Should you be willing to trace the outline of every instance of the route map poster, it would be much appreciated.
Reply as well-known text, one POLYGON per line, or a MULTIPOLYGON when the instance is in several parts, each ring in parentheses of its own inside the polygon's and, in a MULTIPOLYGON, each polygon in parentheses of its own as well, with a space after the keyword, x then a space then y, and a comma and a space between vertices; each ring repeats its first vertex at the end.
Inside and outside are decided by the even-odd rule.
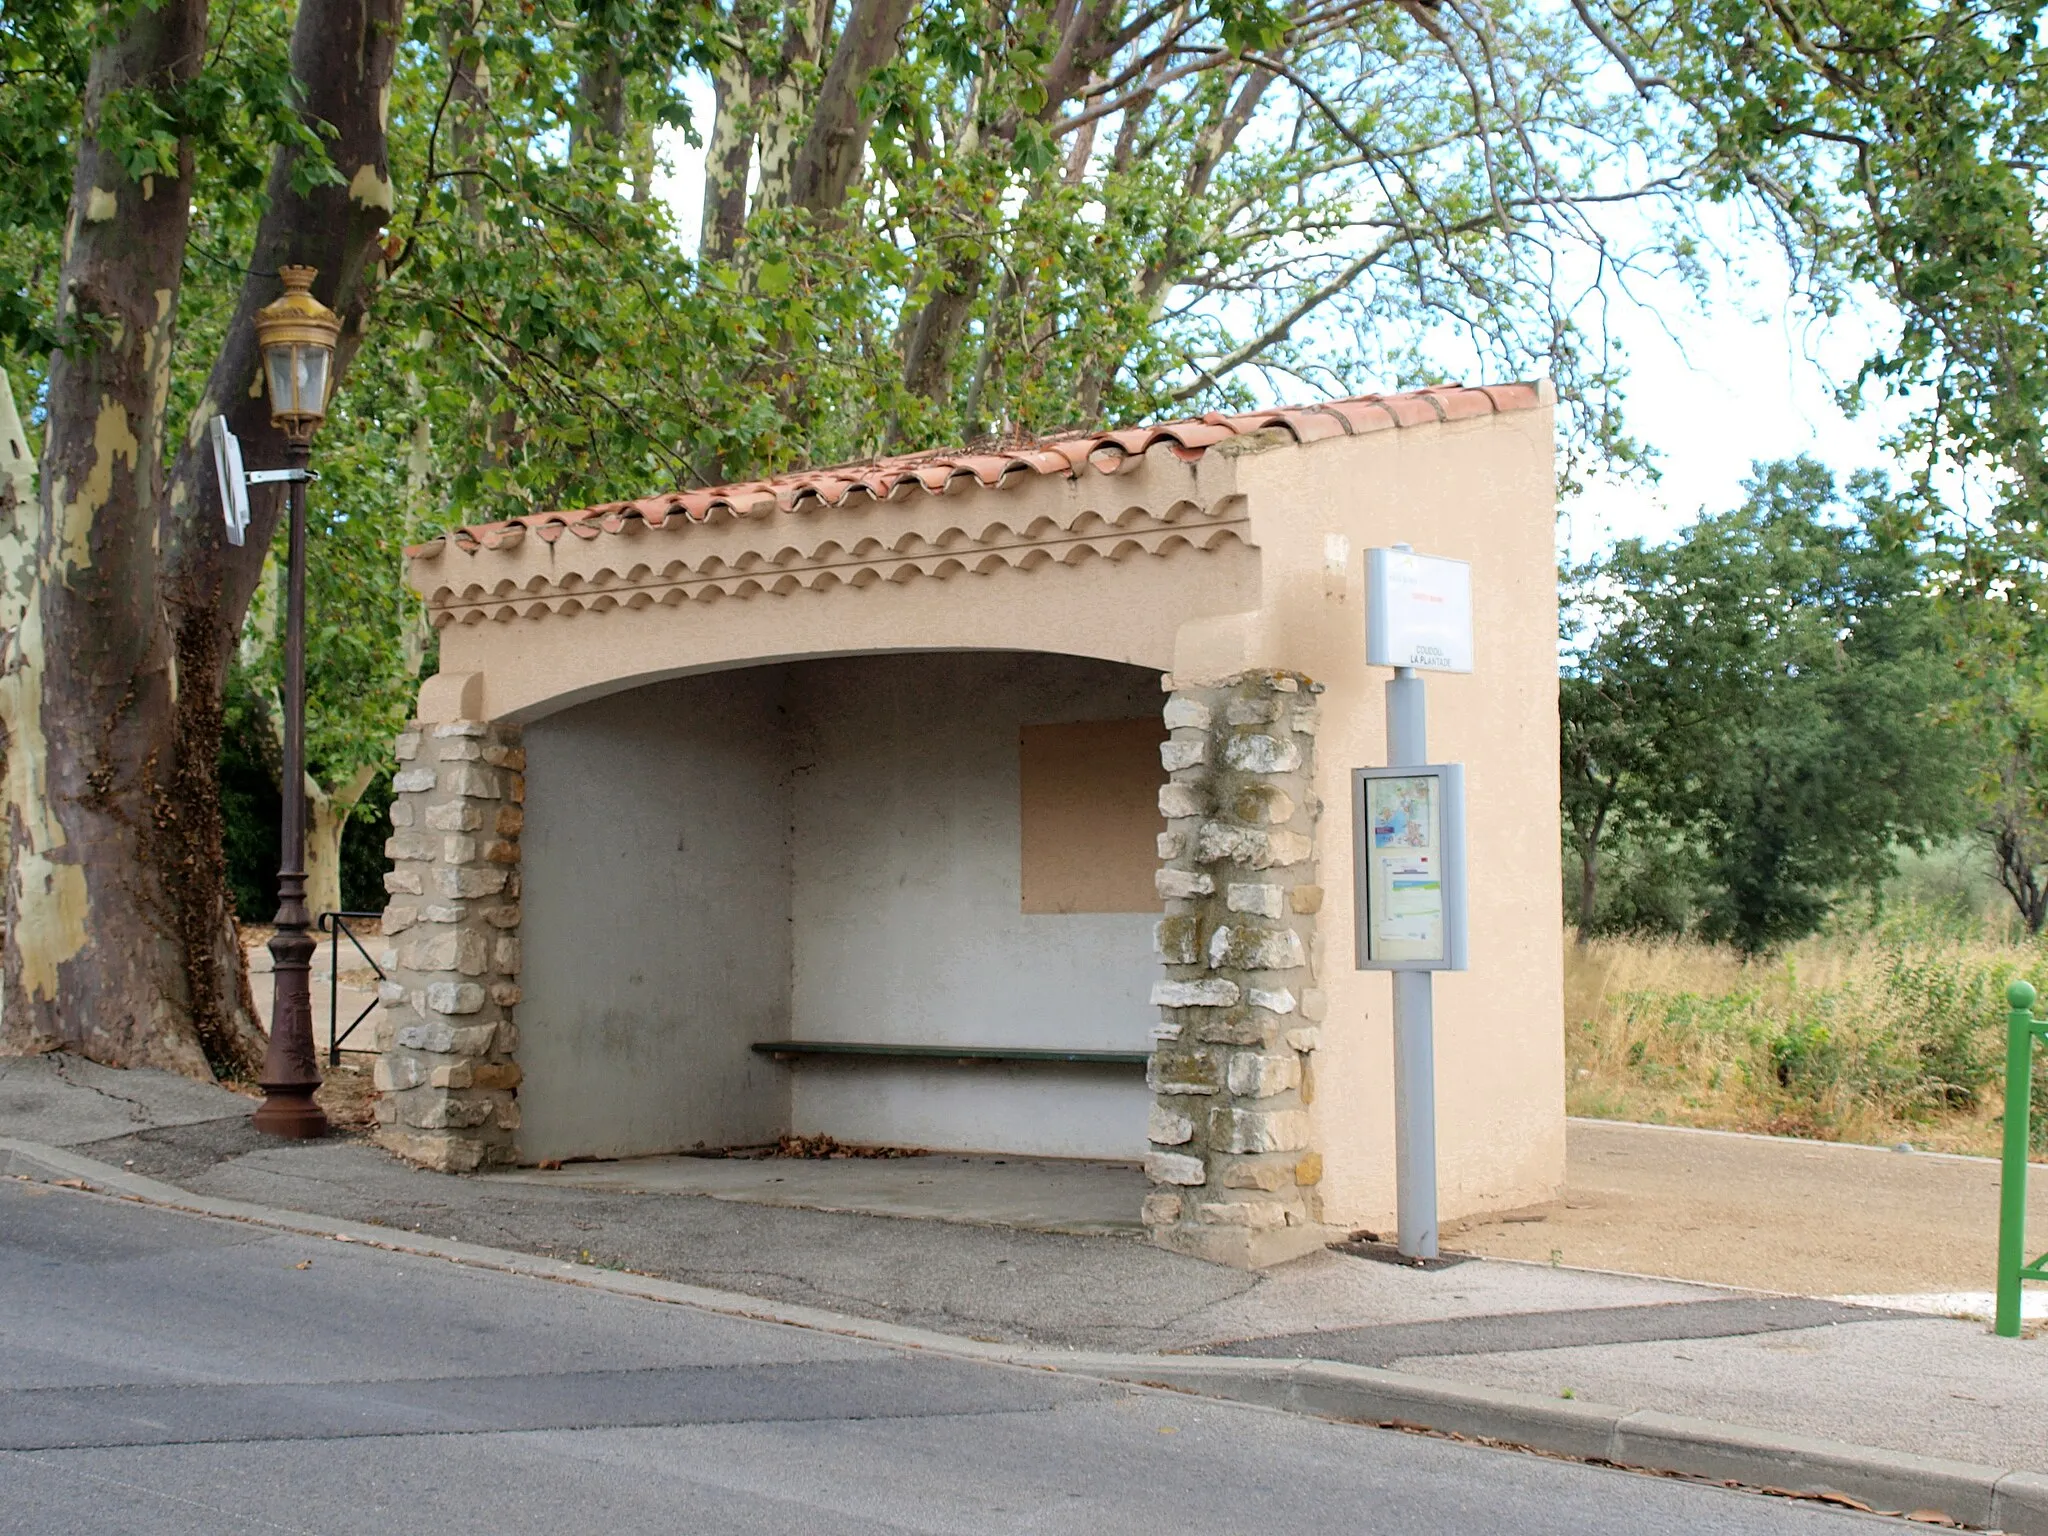
POLYGON ((1419 775, 1368 780, 1369 857, 1371 889, 1369 938, 1372 959, 1382 961, 1440 961, 1445 959, 1444 871, 1438 777, 1419 775))
POLYGON ((1362 969, 1463 970, 1467 964, 1463 767, 1457 763, 1353 769, 1352 801, 1354 868, 1355 963, 1362 969))

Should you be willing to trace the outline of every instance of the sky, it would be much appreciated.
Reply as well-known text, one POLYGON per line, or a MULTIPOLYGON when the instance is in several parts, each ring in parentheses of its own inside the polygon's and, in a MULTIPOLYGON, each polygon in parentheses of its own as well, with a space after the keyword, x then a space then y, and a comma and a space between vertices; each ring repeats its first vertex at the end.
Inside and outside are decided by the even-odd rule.
POLYGON ((1754 462, 1811 454, 1845 479, 1858 469, 1895 467, 1883 441, 1905 418, 1900 403, 1875 397, 1852 418, 1836 403, 1835 386, 1851 380, 1884 334, 1887 316, 1875 302, 1823 324, 1806 317, 1795 302, 1786 265, 1777 250, 1726 231, 1723 238, 1739 259, 1738 271, 1719 273, 1703 309, 1675 282, 1642 289, 1647 305, 1623 307, 1612 321, 1631 358, 1626 414, 1635 437, 1657 450, 1661 477, 1653 484, 1596 484, 1560 510, 1560 551, 1582 560, 1616 537, 1665 538, 1702 511, 1725 511, 1741 503, 1743 482, 1754 462))

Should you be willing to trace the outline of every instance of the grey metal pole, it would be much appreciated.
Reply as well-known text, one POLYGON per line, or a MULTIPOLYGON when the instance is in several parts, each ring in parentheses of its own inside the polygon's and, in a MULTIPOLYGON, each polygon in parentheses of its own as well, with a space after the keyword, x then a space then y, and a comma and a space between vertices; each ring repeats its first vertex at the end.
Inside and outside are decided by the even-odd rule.
MULTIPOLYGON (((1398 1251, 1411 1259, 1438 1257, 1436 1126, 1435 1122, 1432 973, 1425 971, 1396 971, 1392 975, 1398 1251)), ((1428 761, 1425 683, 1413 668, 1400 667, 1386 686, 1387 759, 1390 766, 1422 765, 1428 761)))

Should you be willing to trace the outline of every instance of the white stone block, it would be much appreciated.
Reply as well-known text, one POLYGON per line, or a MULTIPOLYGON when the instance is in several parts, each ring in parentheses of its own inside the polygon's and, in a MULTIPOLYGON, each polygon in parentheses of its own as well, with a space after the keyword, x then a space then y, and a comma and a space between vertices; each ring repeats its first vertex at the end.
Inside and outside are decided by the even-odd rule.
POLYGON ((425 825, 438 831, 457 832, 474 831, 481 825, 480 808, 460 800, 427 807, 424 814, 425 825))
POLYGON ((1226 905, 1230 911, 1248 913, 1276 919, 1281 916, 1285 897, 1283 890, 1276 885, 1231 883, 1226 890, 1226 905))
POLYGON ((1211 967, 1244 970, 1284 970, 1298 968, 1306 963, 1306 954, 1299 936, 1292 929, 1260 930, 1222 926, 1212 933, 1208 953, 1211 967))
POLYGON ((1204 796, 1192 786, 1175 783, 1169 783, 1160 787, 1158 794, 1158 808, 1161 815, 1169 820, 1202 815, 1206 807, 1204 796))
POLYGON ((1251 988, 1248 992, 1248 999, 1252 1006, 1277 1014, 1284 1015, 1294 1012, 1297 1006, 1296 995, 1287 988, 1271 989, 1251 988))
POLYGON ((428 1076, 417 1059, 409 1056, 381 1056, 373 1066, 373 1085, 381 1092, 399 1092, 419 1086, 428 1076))
POLYGON ((1230 767, 1244 771, 1260 773, 1293 772, 1301 766, 1302 758, 1300 748, 1292 741, 1260 733, 1230 737, 1224 744, 1224 760, 1230 767))
POLYGON ((1148 1120, 1148 1141, 1163 1146, 1179 1146, 1191 1140, 1194 1133, 1194 1123, 1191 1116, 1156 1104, 1151 1110, 1148 1120))
POLYGON ((1167 867, 1155 871, 1155 890, 1164 899, 1185 899, 1213 894, 1215 887, 1213 878, 1209 874, 1167 867))
POLYGON ((1226 706, 1225 717, 1228 724, 1236 726, 1245 726, 1269 723, 1275 719, 1279 710, 1279 701, 1269 696, 1231 700, 1226 706))
POLYGON ((1308 836, 1283 828, 1276 828, 1265 835, 1266 846, 1262 862, 1253 866, 1259 868, 1292 866, 1307 861, 1313 854, 1313 844, 1308 836))
POLYGON ((1298 1109, 1266 1111, 1228 1107, 1219 1107, 1211 1111, 1210 1143, 1213 1148, 1234 1153, 1280 1152, 1302 1150, 1308 1146, 1308 1124, 1306 1112, 1298 1109))
POLYGON ((1207 760, 1207 740, 1199 738, 1187 741, 1168 741, 1161 744, 1160 753, 1162 768, 1169 773, 1202 765, 1207 760))
POLYGON ((1236 983, 1223 978, 1206 978, 1198 981, 1163 980, 1155 983, 1149 998, 1153 1004, 1164 1007, 1226 1007, 1235 1005, 1242 995, 1236 983))
POLYGON ((1195 858, 1202 863, 1229 861, 1244 864, 1254 868, 1263 868, 1270 864, 1267 833, 1222 822, 1206 822, 1199 828, 1196 839, 1195 858))
POLYGON ((427 1007, 437 1013, 458 1016, 472 1014, 481 1010, 486 1000, 483 986, 472 982, 437 982, 429 985, 426 990, 427 1007))
POLYGON ((428 1023, 403 1027, 397 1033, 397 1043, 402 1048, 444 1054, 452 1052, 455 1046, 455 1030, 446 1023, 437 1021, 428 1023))
POLYGON ((1306 1054, 1312 1053, 1320 1047, 1320 1030, 1311 1026, 1292 1029, 1285 1032, 1284 1041, 1288 1047, 1298 1052, 1306 1054))
POLYGON ((1141 1218, 1145 1225, 1154 1227, 1170 1225, 1178 1220, 1182 1212, 1182 1200, 1178 1195, 1163 1191, 1158 1191, 1146 1196, 1141 1207, 1141 1218))
POLYGON ((1149 1178, 1156 1183, 1183 1186, 1200 1186, 1206 1182, 1207 1172, 1204 1162, 1199 1158, 1177 1153, 1151 1153, 1146 1160, 1146 1171, 1149 1178))
POLYGON ((1246 1200, 1227 1202, 1205 1203, 1198 1207, 1197 1216, 1199 1221, 1206 1225, 1247 1227, 1264 1230, 1282 1227, 1286 1224, 1286 1208, 1278 1201, 1246 1200))
POLYGON ((1163 708, 1163 721, 1168 730, 1183 729, 1208 730, 1212 722, 1212 712, 1208 706, 1194 699, 1178 695, 1169 699, 1163 708))
POLYGON ((503 795, 499 777, 495 772, 470 763, 455 763, 441 770, 441 786, 447 793, 478 799, 499 799, 503 795))
POLYGON ((1232 1056, 1227 1070, 1226 1085, 1234 1096, 1254 1099, 1269 1098, 1297 1087, 1300 1081, 1299 1058, 1292 1054, 1270 1056, 1247 1051, 1232 1056))
POLYGON ((452 898, 467 899, 496 894, 506 887, 509 872, 501 867, 457 867, 439 866, 432 870, 433 885, 439 894, 452 898))
POLYGON ((436 783, 436 771, 432 767, 422 766, 400 770, 393 776, 393 793, 419 793, 432 790, 436 783))

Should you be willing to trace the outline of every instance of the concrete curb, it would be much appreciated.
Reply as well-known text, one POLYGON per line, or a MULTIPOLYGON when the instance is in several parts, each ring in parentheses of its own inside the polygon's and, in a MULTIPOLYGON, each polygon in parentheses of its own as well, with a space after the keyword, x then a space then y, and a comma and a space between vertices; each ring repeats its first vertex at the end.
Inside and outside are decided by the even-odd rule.
POLYGON ((1567 1458, 1787 1492, 1840 1494, 1884 1511, 1938 1511, 1956 1522, 2027 1536, 2048 1536, 2048 1474, 1958 1462, 1699 1419, 1451 1382, 1331 1361, 1095 1353, 984 1343, 928 1330, 382 1227, 206 1197, 54 1147, 0 1137, 0 1175, 83 1188, 166 1208, 640 1298, 959 1358, 1188 1393, 1338 1420, 1433 1431, 1511 1445, 1567 1458))

